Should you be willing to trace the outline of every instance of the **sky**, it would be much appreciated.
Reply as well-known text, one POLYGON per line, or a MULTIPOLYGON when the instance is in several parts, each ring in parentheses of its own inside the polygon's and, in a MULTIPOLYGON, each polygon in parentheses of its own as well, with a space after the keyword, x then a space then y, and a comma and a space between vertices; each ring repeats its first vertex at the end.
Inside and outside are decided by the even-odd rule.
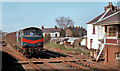
MULTIPOLYGON (((103 12, 104 12, 104 6, 107 6, 108 4, 108 2, 3 2, 2 5, 2 30, 5 32, 14 32, 24 28, 30 27, 32 26, 36 27, 41 28, 42 24, 45 28, 51 28, 55 26, 53 25, 57 25, 56 21, 55 20, 56 18, 64 16, 65 17, 70 17, 73 21, 75 26, 82 26, 86 28, 87 28, 87 24, 86 23, 93 19, 95 17, 99 15, 103 12)), ((112 4, 116 5, 116 3, 114 3, 112 4)))

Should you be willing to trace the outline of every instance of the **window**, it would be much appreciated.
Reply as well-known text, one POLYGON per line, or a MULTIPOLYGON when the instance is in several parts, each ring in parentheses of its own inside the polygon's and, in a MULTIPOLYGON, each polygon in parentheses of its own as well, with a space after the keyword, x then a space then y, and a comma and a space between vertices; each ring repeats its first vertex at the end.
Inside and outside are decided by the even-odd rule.
POLYGON ((79 43, 79 46, 81 46, 81 43, 79 43))
POLYGON ((55 34, 55 37, 57 37, 57 34, 55 34))
POLYGON ((107 33, 108 31, 108 36, 113 37, 117 36, 117 28, 114 26, 110 26, 109 25, 108 29, 107 33))
POLYGON ((95 34, 95 26, 93 26, 93 34, 95 34))
POLYGON ((38 30, 36 30, 36 34, 39 36, 42 35, 42 31, 38 30))
POLYGON ((30 35, 30 31, 29 30, 25 30, 24 33, 24 35, 30 35))
POLYGON ((39 30, 32 29, 28 30, 24 30, 24 35, 37 36, 41 36, 42 34, 43 33, 39 30))
POLYGON ((90 48, 92 48, 92 45, 93 39, 90 39, 90 48))
POLYGON ((119 52, 115 54, 116 58, 116 59, 120 59, 120 52, 119 52))

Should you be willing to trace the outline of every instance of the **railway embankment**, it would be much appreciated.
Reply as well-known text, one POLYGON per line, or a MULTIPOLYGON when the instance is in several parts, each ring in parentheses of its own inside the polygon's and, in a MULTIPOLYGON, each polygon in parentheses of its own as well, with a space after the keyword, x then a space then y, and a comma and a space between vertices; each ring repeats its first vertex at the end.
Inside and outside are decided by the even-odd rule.
POLYGON ((73 48, 69 49, 65 48, 65 46, 63 45, 51 43, 46 43, 44 47, 45 48, 50 50, 50 49, 61 53, 70 54, 83 55, 88 55, 89 57, 89 49, 87 52, 83 51, 80 49, 71 49, 73 48))

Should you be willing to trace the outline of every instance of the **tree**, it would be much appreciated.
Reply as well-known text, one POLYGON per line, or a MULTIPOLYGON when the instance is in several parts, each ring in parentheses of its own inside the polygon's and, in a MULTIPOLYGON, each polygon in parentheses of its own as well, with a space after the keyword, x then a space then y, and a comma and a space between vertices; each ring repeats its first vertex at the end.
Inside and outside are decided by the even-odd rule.
POLYGON ((74 25, 74 22, 72 21, 73 20, 68 17, 64 18, 66 17, 60 17, 56 19, 57 25, 61 28, 65 29, 69 27, 74 25))

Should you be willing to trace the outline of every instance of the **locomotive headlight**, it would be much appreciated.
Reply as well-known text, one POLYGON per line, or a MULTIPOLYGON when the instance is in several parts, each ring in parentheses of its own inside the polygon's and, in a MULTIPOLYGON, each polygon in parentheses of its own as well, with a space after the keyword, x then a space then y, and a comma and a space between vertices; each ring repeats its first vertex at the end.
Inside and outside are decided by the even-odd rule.
POLYGON ((24 44, 25 47, 29 45, 28 44, 24 44))
POLYGON ((40 44, 42 43, 38 43, 38 46, 42 45, 40 44))
POLYGON ((25 47, 27 44, 24 44, 25 47))

